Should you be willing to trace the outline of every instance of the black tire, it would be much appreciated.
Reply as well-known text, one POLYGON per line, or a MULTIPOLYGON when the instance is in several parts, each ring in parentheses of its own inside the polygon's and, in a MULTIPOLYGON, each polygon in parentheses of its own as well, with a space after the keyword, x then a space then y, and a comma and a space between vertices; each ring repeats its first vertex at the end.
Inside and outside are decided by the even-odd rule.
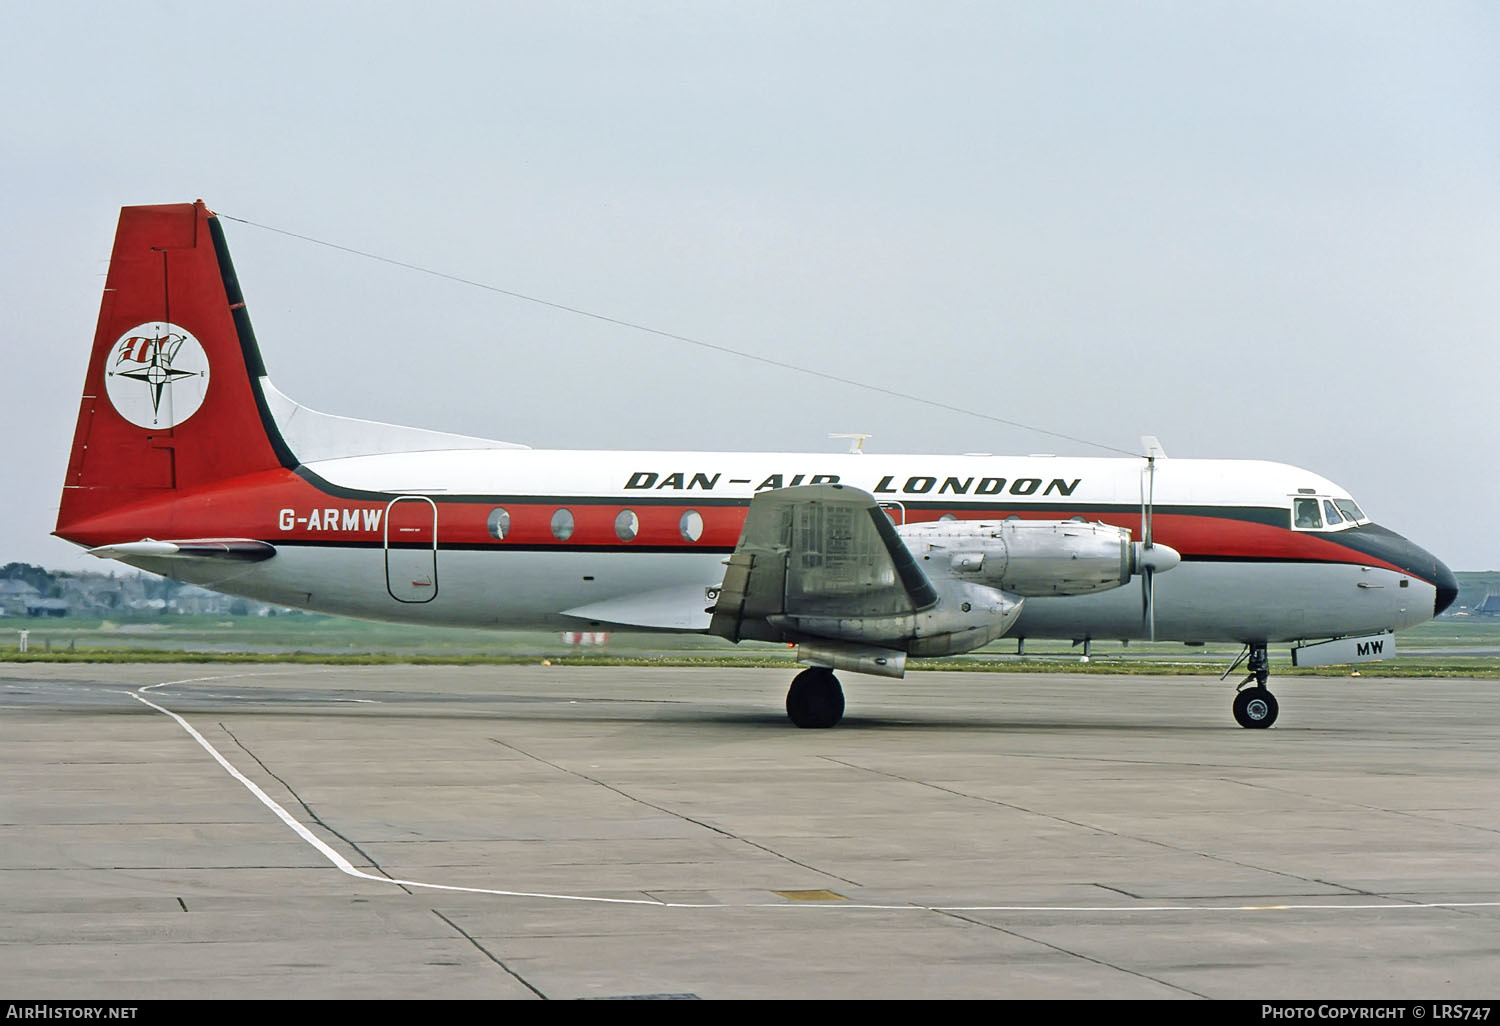
POLYGON ((1267 688, 1258 686, 1238 692, 1233 703, 1233 712, 1235 719, 1241 727, 1253 729, 1267 729, 1276 721, 1279 711, 1277 700, 1267 688))
POLYGON ((793 680, 787 696, 786 705, 788 717, 799 728, 823 729, 833 727, 841 720, 845 707, 844 695, 837 679, 830 669, 814 667, 802 672, 793 680))

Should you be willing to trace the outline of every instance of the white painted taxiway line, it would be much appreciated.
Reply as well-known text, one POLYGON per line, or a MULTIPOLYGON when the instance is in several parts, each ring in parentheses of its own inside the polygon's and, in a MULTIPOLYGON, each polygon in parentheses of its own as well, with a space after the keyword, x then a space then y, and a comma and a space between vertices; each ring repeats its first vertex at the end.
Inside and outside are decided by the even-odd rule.
POLYGON ((1286 911, 1345 911, 1489 908, 1500 907, 1500 901, 1419 903, 1405 902, 1316 904, 1233 905, 1199 904, 1074 906, 1070 905, 978 905, 862 904, 843 901, 833 902, 691 903, 510 890, 451 885, 374 875, 358 868, 313 833, 232 764, 182 716, 146 698, 142 692, 172 685, 279 674, 271 673, 244 673, 170 681, 147 685, 126 694, 172 719, 188 733, 221 767, 294 832, 344 874, 369 882, 430 890, 569 902, 645 906, 678 909, 803 909, 885 911, 1128 914, 1153 913, 1232 913, 1286 911))

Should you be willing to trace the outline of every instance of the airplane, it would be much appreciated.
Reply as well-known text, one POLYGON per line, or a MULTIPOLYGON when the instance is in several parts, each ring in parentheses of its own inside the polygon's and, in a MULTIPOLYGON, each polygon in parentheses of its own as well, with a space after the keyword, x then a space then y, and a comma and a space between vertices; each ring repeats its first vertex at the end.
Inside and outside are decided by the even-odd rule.
POLYGON ((1431 619, 1455 600, 1455 575, 1428 551, 1371 521, 1346 490, 1314 472, 1276 462, 1169 458, 1153 438, 1142 458, 842 453, 563 451, 327 415, 299 405, 274 388, 266 372, 218 217, 201 202, 122 208, 54 534, 101 556, 179 580, 272 603, 368 619, 522 629, 679 631, 794 645, 804 665, 787 692, 787 717, 800 728, 837 725, 846 705, 835 669, 900 678, 908 659, 970 652, 1002 637, 1080 641, 1145 639, 1242 643, 1249 673, 1236 689, 1233 716, 1242 727, 1269 728, 1280 709, 1269 688, 1268 646, 1343 639, 1379 655, 1391 633, 1431 619))

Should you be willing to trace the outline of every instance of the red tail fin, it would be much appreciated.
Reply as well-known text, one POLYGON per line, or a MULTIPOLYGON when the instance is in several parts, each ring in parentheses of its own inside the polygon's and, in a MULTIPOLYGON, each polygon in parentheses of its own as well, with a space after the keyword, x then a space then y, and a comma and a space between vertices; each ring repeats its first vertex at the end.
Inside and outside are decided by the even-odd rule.
POLYGON ((87 519, 132 503, 263 470, 296 465, 270 420, 259 384, 264 370, 217 218, 199 203, 122 208, 61 502, 57 533, 64 536, 87 519))

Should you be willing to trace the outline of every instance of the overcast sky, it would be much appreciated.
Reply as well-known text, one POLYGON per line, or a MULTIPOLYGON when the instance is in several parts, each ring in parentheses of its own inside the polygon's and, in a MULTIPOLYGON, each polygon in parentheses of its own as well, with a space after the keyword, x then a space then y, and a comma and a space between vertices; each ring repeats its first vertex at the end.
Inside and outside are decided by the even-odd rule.
MULTIPOLYGON (((3 3, 1 7, 0 320, 9 343, 0 420, 9 453, 0 516, 0 560, 105 570, 50 536, 119 206, 204 199, 222 213, 657 328, 1134 451, 1149 432, 1175 457, 1263 458, 1302 465, 1348 487, 1368 513, 1461 570, 1500 568, 1500 345, 1500 4, 1474 3, 834 3, 3 3)), ((230 221, 225 227, 268 368, 279 389, 314 409, 552 447, 843 451, 829 432, 872 432, 871 451, 1105 454, 1099 450, 756 364, 349 255, 230 221)))

